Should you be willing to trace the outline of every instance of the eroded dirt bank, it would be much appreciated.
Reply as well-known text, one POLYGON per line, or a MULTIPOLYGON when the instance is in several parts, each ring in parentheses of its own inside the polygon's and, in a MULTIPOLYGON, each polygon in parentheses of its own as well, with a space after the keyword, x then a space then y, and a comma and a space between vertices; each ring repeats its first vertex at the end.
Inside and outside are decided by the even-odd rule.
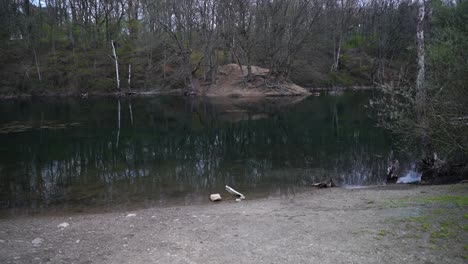
POLYGON ((219 72, 216 83, 210 86, 204 87, 200 93, 201 94, 212 97, 221 97, 225 96, 234 97, 259 97, 292 96, 302 96, 311 94, 306 89, 286 80, 277 77, 269 76, 269 70, 267 69, 256 66, 251 66, 252 80, 246 82, 246 78, 248 71, 247 66, 242 66, 242 68, 236 64, 228 64, 219 67, 219 72))
POLYGON ((338 188, 309 191, 295 196, 240 202, 225 201, 220 203, 195 206, 147 209, 133 212, 75 216, 4 219, 0 220, 0 263, 465 263, 468 253, 468 240, 467 233, 468 219, 467 210, 468 184, 443 186, 397 186, 347 190, 338 188), (61 228, 57 227, 65 221, 69 227, 61 228))

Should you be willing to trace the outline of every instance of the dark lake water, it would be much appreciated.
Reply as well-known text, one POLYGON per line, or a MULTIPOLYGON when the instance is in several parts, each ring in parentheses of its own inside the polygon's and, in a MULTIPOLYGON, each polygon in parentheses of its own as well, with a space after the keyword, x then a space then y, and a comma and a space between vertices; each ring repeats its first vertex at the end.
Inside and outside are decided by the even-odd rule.
POLYGON ((223 189, 226 184, 245 194, 248 198, 288 195, 310 188, 312 183, 331 178, 340 186, 384 184, 387 163, 392 151, 391 137, 371 120, 365 107, 373 92, 347 92, 343 94, 304 98, 273 98, 256 101, 244 99, 216 99, 173 97, 131 98, 91 98, 87 100, 63 98, 0 102, 0 210, 3 215, 57 211, 77 212, 127 210, 131 208, 206 203, 210 193, 218 192, 232 200, 223 189))

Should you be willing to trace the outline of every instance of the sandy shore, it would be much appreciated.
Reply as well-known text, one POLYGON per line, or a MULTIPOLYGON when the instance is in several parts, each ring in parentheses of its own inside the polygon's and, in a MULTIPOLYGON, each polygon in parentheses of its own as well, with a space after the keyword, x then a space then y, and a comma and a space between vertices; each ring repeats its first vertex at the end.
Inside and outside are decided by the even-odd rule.
POLYGON ((468 201, 468 184, 442 186, 397 186, 347 190, 338 188, 314 190, 288 197, 238 202, 228 201, 203 205, 165 208, 154 208, 131 212, 70 216, 25 217, 0 220, 0 263, 427 263, 466 263, 468 255, 468 201), (68 227, 61 228, 57 227, 64 222, 69 223, 68 227))

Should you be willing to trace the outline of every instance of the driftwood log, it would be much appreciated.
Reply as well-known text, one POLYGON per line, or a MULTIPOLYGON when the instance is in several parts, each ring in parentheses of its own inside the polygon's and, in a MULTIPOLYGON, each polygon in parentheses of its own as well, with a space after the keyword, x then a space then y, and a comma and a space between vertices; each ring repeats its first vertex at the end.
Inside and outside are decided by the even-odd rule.
POLYGON ((334 179, 331 179, 317 183, 312 184, 313 187, 322 188, 326 188, 337 187, 333 180, 334 179))
POLYGON ((225 188, 227 192, 231 193, 231 194, 236 196, 243 200, 244 198, 245 200, 245 196, 232 188, 230 186, 226 185, 225 188))

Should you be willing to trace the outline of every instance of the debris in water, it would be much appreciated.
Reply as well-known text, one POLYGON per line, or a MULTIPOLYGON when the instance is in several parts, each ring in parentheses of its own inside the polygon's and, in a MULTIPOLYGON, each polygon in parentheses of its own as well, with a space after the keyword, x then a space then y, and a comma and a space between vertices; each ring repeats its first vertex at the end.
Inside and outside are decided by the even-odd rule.
POLYGON ((217 194, 211 194, 210 196, 210 200, 214 202, 217 201, 221 201, 222 199, 220 194, 216 193, 217 194))
POLYGON ((34 244, 32 245, 36 247, 40 245, 44 240, 40 238, 35 238, 34 241, 33 239, 31 243, 34 244))
POLYGON ((70 226, 69 223, 65 222, 64 222, 60 224, 56 227, 59 228, 64 229, 70 226))
POLYGON ((3 134, 16 133, 28 131, 36 129, 65 129, 69 127, 75 126, 79 126, 81 124, 76 122, 72 123, 60 123, 57 121, 51 120, 53 121, 44 121, 39 124, 38 123, 20 122, 17 121, 5 124, 0 125, 0 134, 3 134))

